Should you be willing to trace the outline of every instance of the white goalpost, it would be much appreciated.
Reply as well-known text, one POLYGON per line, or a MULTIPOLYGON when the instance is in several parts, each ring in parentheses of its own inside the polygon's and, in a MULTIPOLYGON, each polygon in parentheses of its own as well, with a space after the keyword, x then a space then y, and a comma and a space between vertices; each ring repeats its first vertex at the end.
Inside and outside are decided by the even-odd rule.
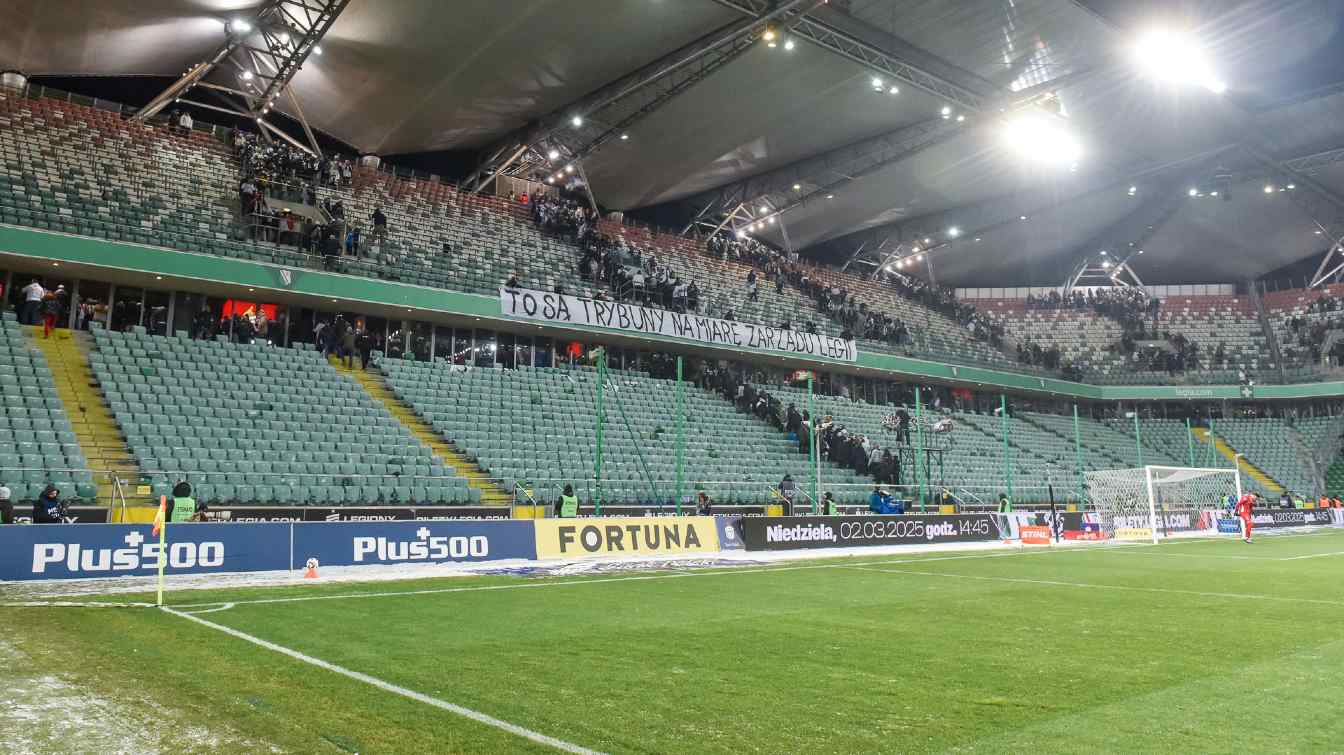
POLYGON ((1151 466, 1137 468, 1085 472, 1088 491, 1105 535, 1114 540, 1148 540, 1155 544, 1162 538, 1216 530, 1219 511, 1226 507, 1228 495, 1235 502, 1243 492, 1238 468, 1206 468, 1151 466))

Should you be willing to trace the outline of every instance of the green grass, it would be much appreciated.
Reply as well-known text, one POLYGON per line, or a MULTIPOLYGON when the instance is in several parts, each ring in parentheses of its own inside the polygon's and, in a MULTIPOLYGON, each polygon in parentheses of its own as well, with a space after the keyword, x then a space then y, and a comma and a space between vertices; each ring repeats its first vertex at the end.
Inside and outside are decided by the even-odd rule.
MULTIPOLYGON (((559 579, 498 577, 180 593, 171 597, 179 605, 231 600, 236 606, 201 618, 584 747, 610 752, 1331 752, 1344 747, 1344 720, 1330 711, 1344 695, 1344 554, 1344 531, 1301 536, 1171 543, 1156 547, 1090 548, 996 554, 937 554, 798 563, 754 569, 559 579), (344 595, 338 599, 259 603, 245 601, 344 595), (370 594, 444 589, 423 594, 370 594)), ((179 617, 149 609, 0 609, 10 642, 72 680, 109 697, 134 691, 168 706, 176 716, 244 734, 293 752, 527 752, 547 749, 522 738, 275 653, 179 617)))

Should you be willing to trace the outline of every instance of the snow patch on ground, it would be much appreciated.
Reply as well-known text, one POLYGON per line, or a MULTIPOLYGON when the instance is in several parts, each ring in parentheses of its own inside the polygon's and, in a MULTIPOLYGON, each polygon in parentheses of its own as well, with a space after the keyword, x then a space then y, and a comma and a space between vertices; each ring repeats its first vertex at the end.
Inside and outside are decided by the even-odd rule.
POLYGON ((236 751, 240 747, 249 752, 280 752, 279 748, 236 738, 222 738, 207 728, 183 722, 172 722, 171 737, 163 736, 172 715, 147 700, 111 700, 70 682, 42 667, 42 663, 4 640, 0 639, 0 723, 0 751, 17 753, 118 753, 152 755, 164 753, 236 751))

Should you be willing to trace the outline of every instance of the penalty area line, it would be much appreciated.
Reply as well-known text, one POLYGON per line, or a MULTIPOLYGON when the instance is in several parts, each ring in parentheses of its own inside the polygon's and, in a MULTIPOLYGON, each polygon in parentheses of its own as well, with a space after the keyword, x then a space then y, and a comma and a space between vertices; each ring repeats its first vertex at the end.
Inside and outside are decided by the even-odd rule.
POLYGON ((593 750, 519 726, 471 709, 400 686, 366 674, 343 667, 194 615, 167 607, 161 609, 168 613, 310 665, 332 672, 423 704, 431 706, 541 744, 563 751, 585 755, 602 755, 599 751, 593 750))
POLYGON ((1334 606, 1344 606, 1344 601, 1276 596, 1269 595, 1188 590, 1088 583, 995 576, 971 575, 903 569, 889 569, 859 566, 849 566, 850 569, 869 572, 935 577, 1073 588, 1155 593, 1211 598, 1269 601, 1334 606))

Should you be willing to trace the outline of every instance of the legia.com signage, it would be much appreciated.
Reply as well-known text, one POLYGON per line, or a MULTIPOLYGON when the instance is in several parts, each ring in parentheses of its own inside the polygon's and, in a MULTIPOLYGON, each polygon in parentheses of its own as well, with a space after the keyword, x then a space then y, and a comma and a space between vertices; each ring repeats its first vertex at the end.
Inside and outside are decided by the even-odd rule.
POLYGON ((831 336, 801 332, 614 302, 598 301, 588 298, 523 289, 500 288, 501 313, 509 316, 567 325, 594 326, 630 332, 686 339, 713 346, 722 346, 766 352, 780 352, 851 362, 857 361, 856 342, 831 336))

